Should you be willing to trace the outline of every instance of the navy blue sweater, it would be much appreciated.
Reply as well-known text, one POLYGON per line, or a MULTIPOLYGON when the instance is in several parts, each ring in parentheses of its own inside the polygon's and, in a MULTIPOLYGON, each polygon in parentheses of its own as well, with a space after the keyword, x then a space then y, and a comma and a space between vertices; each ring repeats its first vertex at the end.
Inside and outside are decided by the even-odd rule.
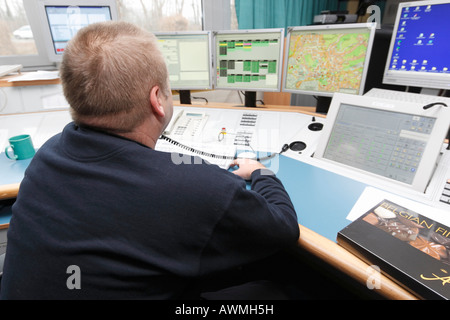
POLYGON ((299 235, 297 217, 288 195, 275 175, 267 175, 258 170, 252 174, 251 190, 247 189, 243 179, 214 165, 198 164, 198 159, 189 163, 175 164, 170 154, 156 151, 133 141, 71 123, 59 134, 49 140, 36 154, 26 172, 15 204, 8 234, 8 242, 1 293, 2 299, 170 299, 179 297, 193 279, 260 259, 295 243, 299 235), (69 289, 67 282, 73 274, 82 287, 69 289), (79 272, 74 273, 70 266, 77 266, 79 272))

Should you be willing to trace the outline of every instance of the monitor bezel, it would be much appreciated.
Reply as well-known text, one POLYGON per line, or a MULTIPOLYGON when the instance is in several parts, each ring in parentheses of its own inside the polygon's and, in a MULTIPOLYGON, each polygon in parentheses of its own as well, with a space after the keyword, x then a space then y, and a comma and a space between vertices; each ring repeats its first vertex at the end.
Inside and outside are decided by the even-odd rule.
POLYGON ((212 31, 202 31, 175 31, 167 32, 169 31, 159 32, 154 32, 154 34, 158 39, 158 36, 182 36, 203 35, 207 35, 208 39, 208 51, 209 49, 208 55, 209 62, 208 60, 209 75, 209 84, 207 87, 203 86, 190 85, 182 86, 174 86, 170 85, 172 90, 210 90, 214 88, 214 82, 213 78, 214 72, 213 60, 214 60, 213 56, 212 39, 212 31))
POLYGON ((322 161, 336 165, 341 168, 349 169, 354 172, 369 177, 374 178, 378 181, 391 183, 394 185, 405 187, 408 189, 418 191, 424 193, 434 171, 435 166, 450 124, 450 112, 449 107, 437 106, 424 110, 422 104, 416 104, 408 102, 398 101, 364 96, 336 93, 332 100, 321 137, 313 157, 322 161), (413 180, 411 184, 405 183, 379 175, 325 158, 324 155, 340 109, 341 104, 356 106, 363 108, 370 108, 376 110, 381 110, 435 118, 436 121, 413 180))
POLYGON ((285 30, 284 28, 267 28, 265 29, 225 30, 215 31, 213 33, 213 39, 214 51, 213 66, 214 88, 221 90, 232 90, 256 92, 281 92, 281 85, 283 69, 283 59, 284 55, 283 52, 284 48, 285 30), (230 87, 217 84, 217 61, 218 56, 217 47, 217 35, 223 35, 230 34, 234 35, 257 34, 261 33, 280 33, 280 47, 278 59, 279 63, 278 62, 277 88, 246 87, 230 87))
POLYGON ((450 0, 426 0, 424 1, 403 2, 399 4, 395 21, 387 58, 382 80, 383 84, 401 85, 437 89, 450 89, 450 73, 443 75, 424 72, 398 71, 389 70, 390 65, 395 45, 397 32, 400 22, 401 13, 405 7, 413 7, 431 5, 450 4, 450 0), (422 79, 419 86, 417 80, 418 75, 422 79), (440 84, 435 84, 436 81, 441 82, 440 84))
POLYGON ((115 0, 96 0, 92 1, 88 0, 37 0, 37 11, 39 15, 44 39, 44 43, 47 55, 50 61, 56 63, 61 63, 63 54, 56 54, 53 42, 52 34, 50 28, 46 10, 46 7, 51 6, 68 6, 91 7, 109 7, 112 21, 118 20, 117 8, 115 0))
POLYGON ((321 25, 290 27, 287 32, 283 72, 283 80, 282 91, 290 93, 310 95, 326 97, 333 97, 334 92, 313 91, 307 90, 286 88, 286 83, 288 64, 289 51, 292 32, 301 31, 313 31, 336 30, 360 29, 364 28, 370 30, 368 45, 363 70, 360 87, 357 95, 363 95, 370 61, 377 23, 366 23, 355 23, 343 24, 321 25))

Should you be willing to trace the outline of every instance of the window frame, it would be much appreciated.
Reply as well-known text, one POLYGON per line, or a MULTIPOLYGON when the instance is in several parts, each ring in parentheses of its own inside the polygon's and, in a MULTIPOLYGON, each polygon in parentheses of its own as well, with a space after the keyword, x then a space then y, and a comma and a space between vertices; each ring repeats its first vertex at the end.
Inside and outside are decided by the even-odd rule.
POLYGON ((47 55, 45 48, 45 44, 42 29, 40 26, 40 21, 39 16, 34 12, 37 12, 36 0, 23 0, 24 7, 28 20, 30 26, 32 30, 36 48, 39 53, 32 55, 22 55, 0 56, 0 65, 13 64, 21 64, 25 71, 31 70, 42 69, 53 69, 57 66, 50 61, 47 55))

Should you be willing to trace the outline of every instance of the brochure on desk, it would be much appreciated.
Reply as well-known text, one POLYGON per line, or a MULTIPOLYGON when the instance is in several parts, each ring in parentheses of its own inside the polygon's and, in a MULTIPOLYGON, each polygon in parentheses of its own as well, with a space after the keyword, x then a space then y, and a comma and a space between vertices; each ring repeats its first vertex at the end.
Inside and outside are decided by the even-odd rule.
POLYGON ((370 264, 375 265, 387 276, 415 294, 425 299, 450 299, 450 227, 426 216, 426 212, 417 212, 389 200, 384 199, 338 233, 337 242, 345 248, 370 264))

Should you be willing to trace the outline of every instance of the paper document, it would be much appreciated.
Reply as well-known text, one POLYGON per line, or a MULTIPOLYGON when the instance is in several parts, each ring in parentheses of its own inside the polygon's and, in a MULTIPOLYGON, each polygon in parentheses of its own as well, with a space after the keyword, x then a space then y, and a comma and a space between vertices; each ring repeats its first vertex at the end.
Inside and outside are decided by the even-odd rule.
POLYGON ((37 71, 35 72, 25 73, 19 76, 9 79, 8 82, 29 81, 44 80, 48 80, 59 79, 59 71, 37 71))

